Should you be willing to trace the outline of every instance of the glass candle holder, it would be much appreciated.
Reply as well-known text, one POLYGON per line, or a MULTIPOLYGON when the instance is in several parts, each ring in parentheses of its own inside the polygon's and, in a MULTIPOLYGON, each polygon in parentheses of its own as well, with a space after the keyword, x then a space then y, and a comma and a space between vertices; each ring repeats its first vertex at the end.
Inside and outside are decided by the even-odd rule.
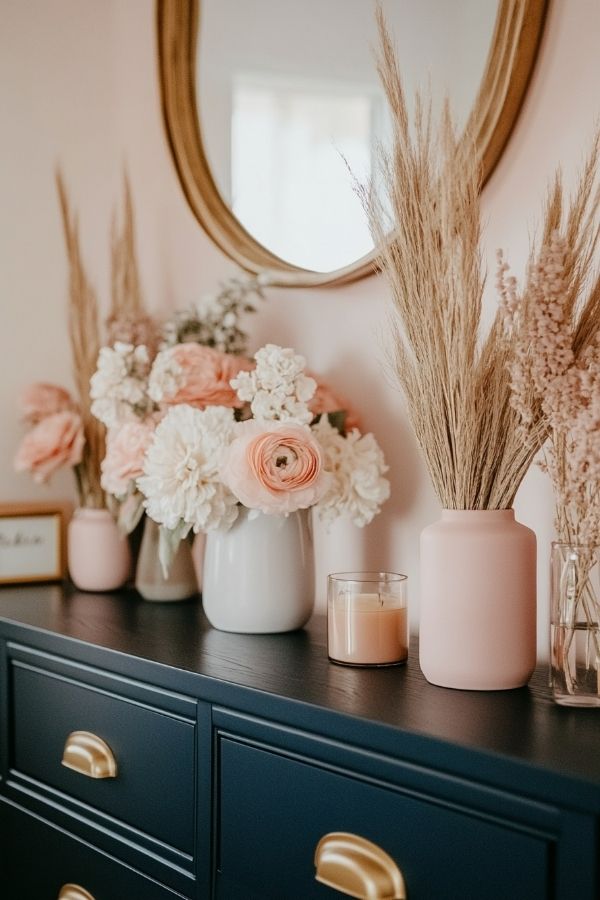
POLYGON ((408 624, 406 590, 407 576, 393 573, 349 572, 328 575, 328 656, 334 662, 347 665, 362 666, 384 666, 397 665, 406 661, 408 653, 408 624))

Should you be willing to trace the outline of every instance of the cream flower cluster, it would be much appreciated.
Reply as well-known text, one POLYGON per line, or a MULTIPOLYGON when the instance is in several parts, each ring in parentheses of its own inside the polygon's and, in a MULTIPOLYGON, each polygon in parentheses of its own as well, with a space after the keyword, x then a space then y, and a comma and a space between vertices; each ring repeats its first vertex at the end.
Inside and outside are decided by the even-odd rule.
POLYGON ((136 482, 146 498, 145 507, 149 516, 167 529, 178 531, 180 537, 184 537, 191 529, 195 532, 229 528, 238 516, 237 500, 220 479, 220 465, 223 454, 233 437, 235 424, 232 410, 224 407, 209 407, 203 411, 182 403, 171 408, 157 427, 144 461, 144 473, 136 482))
POLYGON ((161 403, 165 397, 171 397, 176 395, 179 389, 185 383, 185 370, 172 350, 164 350, 156 356, 149 375, 147 389, 149 397, 157 404, 161 403))
POLYGON ((356 428, 344 437, 332 426, 324 415, 312 428, 323 452, 325 470, 332 476, 329 488, 317 506, 319 517, 329 523, 343 515, 348 516, 355 525, 362 527, 371 522, 375 515, 379 513, 381 506, 390 496, 390 484, 383 474, 388 470, 380 447, 371 432, 362 436, 356 428))
POLYGON ((255 354, 256 368, 250 372, 240 372, 231 382, 241 401, 249 402, 254 418, 263 421, 290 421, 302 424, 311 423, 313 416, 308 405, 317 388, 316 381, 304 374, 306 360, 289 348, 283 348, 272 344, 268 344, 255 354))
POLYGON ((96 371, 90 380, 91 413, 108 428, 116 428, 125 422, 144 417, 153 407, 146 391, 147 379, 150 368, 150 361, 147 348, 143 345, 136 346, 117 341, 113 347, 104 347, 100 350, 96 371))

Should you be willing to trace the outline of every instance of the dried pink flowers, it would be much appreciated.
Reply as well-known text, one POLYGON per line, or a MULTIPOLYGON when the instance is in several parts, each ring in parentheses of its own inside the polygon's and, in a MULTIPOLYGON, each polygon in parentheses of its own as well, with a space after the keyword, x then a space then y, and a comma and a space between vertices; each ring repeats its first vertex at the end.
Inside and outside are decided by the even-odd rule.
POLYGON ((512 404, 520 416, 524 438, 530 422, 542 415, 548 429, 548 437, 540 465, 550 476, 555 494, 556 512, 556 530, 561 541, 581 545, 597 545, 600 541, 600 334, 596 331, 583 351, 577 356, 574 350, 574 316, 569 304, 566 273, 569 251, 566 239, 555 230, 530 269, 528 291, 520 297, 514 277, 507 276, 508 268, 501 253, 498 254, 498 284, 505 327, 512 340, 515 351, 510 365, 512 404))

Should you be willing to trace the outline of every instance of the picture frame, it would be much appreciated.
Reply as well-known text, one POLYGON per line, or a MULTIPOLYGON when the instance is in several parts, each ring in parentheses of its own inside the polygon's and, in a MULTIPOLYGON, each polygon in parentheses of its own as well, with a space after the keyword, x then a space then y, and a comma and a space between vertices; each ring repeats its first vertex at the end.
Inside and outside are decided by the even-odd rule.
POLYGON ((0 586, 5 585, 62 580, 66 571, 66 526, 68 509, 66 504, 56 503, 0 503, 0 586))

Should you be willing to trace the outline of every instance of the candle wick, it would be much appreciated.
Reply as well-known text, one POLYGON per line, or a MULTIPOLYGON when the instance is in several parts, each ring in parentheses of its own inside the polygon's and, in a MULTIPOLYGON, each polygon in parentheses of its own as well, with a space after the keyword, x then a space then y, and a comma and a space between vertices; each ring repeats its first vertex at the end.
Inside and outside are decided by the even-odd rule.
POLYGON ((384 606, 384 601, 381 595, 382 594, 378 592, 378 594, 379 606, 382 607, 384 606))

